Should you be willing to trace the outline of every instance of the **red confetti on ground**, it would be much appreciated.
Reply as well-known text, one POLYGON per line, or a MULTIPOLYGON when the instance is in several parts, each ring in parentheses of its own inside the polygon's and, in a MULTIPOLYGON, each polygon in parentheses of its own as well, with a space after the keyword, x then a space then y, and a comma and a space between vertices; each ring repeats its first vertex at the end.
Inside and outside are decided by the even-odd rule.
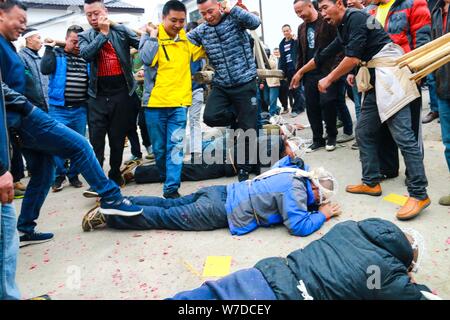
POLYGON ((31 270, 32 270, 36 268, 37 266, 38 265, 34 264, 28 269, 31 270))
POLYGON ((450 246, 450 237, 449 237, 446 242, 448 246, 449 244, 450 246))

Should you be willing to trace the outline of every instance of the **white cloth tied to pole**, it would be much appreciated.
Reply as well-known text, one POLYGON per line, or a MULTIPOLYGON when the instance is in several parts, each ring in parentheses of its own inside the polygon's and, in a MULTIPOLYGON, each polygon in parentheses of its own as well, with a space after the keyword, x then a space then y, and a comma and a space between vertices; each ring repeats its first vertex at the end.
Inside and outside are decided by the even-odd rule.
POLYGON ((420 97, 419 91, 415 82, 409 79, 413 73, 406 67, 400 69, 396 63, 396 60, 403 55, 403 51, 401 47, 393 43, 390 43, 385 45, 381 51, 373 57, 373 59, 367 62, 363 62, 356 77, 356 81, 358 86, 358 91, 364 93, 373 88, 370 82, 370 74, 369 69, 375 69, 375 77, 376 75, 375 85, 376 99, 381 123, 387 120, 411 102, 420 97))

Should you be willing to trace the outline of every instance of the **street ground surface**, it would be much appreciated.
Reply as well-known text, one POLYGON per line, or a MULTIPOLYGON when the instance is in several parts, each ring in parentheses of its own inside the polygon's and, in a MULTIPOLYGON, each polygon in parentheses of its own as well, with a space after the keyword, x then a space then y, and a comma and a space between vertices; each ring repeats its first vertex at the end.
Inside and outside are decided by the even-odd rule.
MULTIPOLYGON (((429 184, 429 195, 432 201, 431 206, 415 219, 408 222, 396 221, 395 214, 399 206, 382 199, 389 194, 406 195, 404 167, 403 163, 399 177, 382 183, 383 196, 377 197, 347 194, 344 186, 360 182, 361 170, 358 151, 350 149, 353 141, 339 145, 333 153, 322 150, 305 155, 305 162, 312 166, 323 166, 335 175, 339 184, 338 199, 343 209, 342 215, 329 221, 317 233, 305 238, 292 237, 283 225, 267 229, 261 228, 245 236, 231 236, 227 229, 204 232, 166 231, 162 230, 142 231, 121 231, 106 229, 86 233, 81 230, 81 221, 85 213, 95 205, 95 200, 83 198, 82 190, 67 186, 59 193, 49 193, 38 221, 38 231, 55 233, 54 241, 21 248, 17 271, 17 280, 24 299, 48 293, 52 299, 163 299, 172 296, 178 292, 198 287, 206 280, 217 279, 201 277, 207 256, 231 256, 231 272, 250 267, 263 258, 274 256, 285 256, 319 238, 337 223, 348 220, 359 220, 375 217, 389 220, 401 227, 411 227, 421 232, 426 240, 426 254, 416 280, 427 285, 443 298, 450 299, 450 208, 438 205, 439 198, 450 193, 450 181, 448 169, 445 162, 439 122, 435 121, 422 127, 425 149, 425 163, 429 184)), ((125 195, 141 195, 162 196, 162 184, 137 185, 133 183, 122 189, 125 195)), ((186 195, 206 186, 227 184, 237 181, 237 177, 214 180, 182 183, 180 194, 186 195)), ((288 114, 283 116, 291 123, 309 124, 304 113, 293 120, 288 114)), ((427 92, 425 92, 423 115, 429 111, 427 92)), ((299 132, 300 137, 311 138, 310 128, 299 132)), ((123 159, 129 159, 131 149, 127 148, 123 159)), ((15 201, 17 212, 20 212, 21 201, 15 201)), ((349 102, 349 109, 354 112, 353 104, 349 102)))

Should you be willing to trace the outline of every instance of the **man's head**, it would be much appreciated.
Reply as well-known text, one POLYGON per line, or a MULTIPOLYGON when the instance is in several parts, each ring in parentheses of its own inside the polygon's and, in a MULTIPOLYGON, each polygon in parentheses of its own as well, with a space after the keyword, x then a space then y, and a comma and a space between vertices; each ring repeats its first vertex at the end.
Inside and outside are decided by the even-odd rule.
POLYGON ((321 167, 310 170, 310 171, 305 174, 305 177, 311 181, 311 185, 315 200, 317 204, 321 205, 330 202, 332 197, 336 194, 337 190, 337 182, 333 175, 321 167))
POLYGON ((405 229, 401 229, 411 245, 413 252, 413 259, 411 264, 408 268, 408 272, 417 272, 420 264, 425 252, 425 242, 423 236, 417 231, 411 228, 403 228, 405 229))
POLYGON ((0 0, 0 34, 5 37, 9 41, 16 41, 25 30, 27 22, 26 6, 19 1, 15 0, 0 0))
POLYGON ((166 32, 171 38, 175 38, 184 27, 186 22, 186 15, 187 11, 185 5, 180 1, 174 0, 170 0, 164 5, 162 14, 163 20, 163 26, 166 32))
POLYGON ((296 15, 307 23, 309 23, 313 22, 317 19, 318 15, 318 13, 313 4, 311 0, 295 0, 294 3, 294 8, 296 15))
MULTIPOLYGON (((350 8, 362 9, 364 8, 363 1, 364 0, 347 0, 347 7, 350 8)), ((377 1, 379 0, 375 0, 373 1, 377 1)))
POLYGON ((293 38, 292 30, 290 26, 291 25, 285 24, 282 28, 283 36, 284 34, 285 39, 288 39, 289 40, 293 38))
POLYGON ((346 0, 318 0, 319 6, 319 10, 326 22, 335 26, 339 25, 344 17, 347 3, 346 0))
POLYGON ((322 195, 324 189, 332 192, 334 189, 334 184, 333 180, 323 179, 322 180, 318 180, 318 183, 314 182, 311 184, 314 196, 316 203, 321 204, 327 202, 328 199, 329 201, 329 197, 322 195))
POLYGON ((274 48, 273 51, 273 55, 278 58, 280 57, 280 52, 278 47, 276 48, 274 48))
POLYGON ((39 51, 42 47, 43 43, 41 37, 41 36, 37 30, 33 28, 28 28, 22 33, 22 37, 25 39, 26 47, 35 51, 39 51))
POLYGON ((67 30, 65 39, 66 43, 64 50, 69 53, 75 54, 79 54, 79 48, 78 41, 79 43, 78 37, 78 33, 80 33, 84 31, 82 27, 77 25, 71 25, 67 30))
POLYGON ((97 30, 99 29, 98 22, 99 24, 99 17, 102 16, 107 17, 108 15, 108 11, 103 2, 103 0, 85 0, 84 9, 85 14, 87 18, 88 22, 92 27, 93 28, 97 30))
POLYGON ((199 11, 203 18, 209 25, 214 26, 220 23, 220 22, 222 18, 223 11, 220 3, 216 0, 197 0, 197 4, 199 11))

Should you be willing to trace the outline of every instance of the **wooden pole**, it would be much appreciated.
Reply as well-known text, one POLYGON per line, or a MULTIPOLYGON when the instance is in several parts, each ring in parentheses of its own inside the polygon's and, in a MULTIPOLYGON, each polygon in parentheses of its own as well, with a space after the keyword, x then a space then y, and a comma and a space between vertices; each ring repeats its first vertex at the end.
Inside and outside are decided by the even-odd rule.
POLYGON ((416 55, 419 55, 426 51, 427 53, 431 47, 431 50, 435 49, 449 42, 450 42, 450 33, 445 34, 445 35, 438 38, 426 44, 421 47, 414 50, 406 54, 405 54, 397 60, 397 63, 401 64, 400 63, 410 58, 415 57, 419 57, 416 55))
POLYGON ((423 69, 411 75, 410 80, 417 81, 425 77, 429 74, 430 74, 444 65, 450 62, 450 55, 448 55, 435 62, 423 69))

